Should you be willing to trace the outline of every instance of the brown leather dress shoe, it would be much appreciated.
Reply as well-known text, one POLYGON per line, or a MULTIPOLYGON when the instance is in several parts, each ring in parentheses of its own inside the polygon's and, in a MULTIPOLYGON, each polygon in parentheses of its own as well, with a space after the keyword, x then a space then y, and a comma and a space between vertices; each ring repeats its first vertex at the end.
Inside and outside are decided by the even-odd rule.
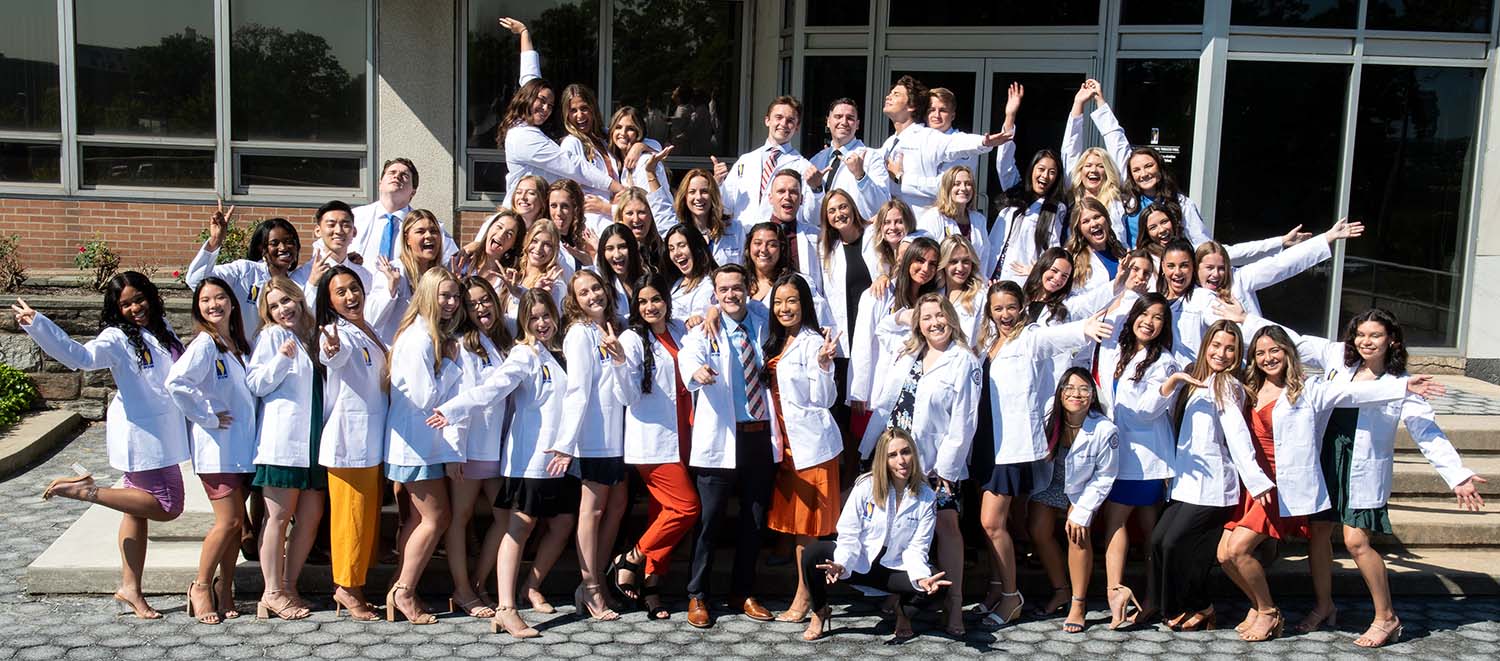
POLYGON ((774 619, 774 613, 762 605, 753 597, 746 597, 741 600, 730 600, 731 607, 742 611, 746 616, 759 621, 769 621, 774 619))
POLYGON ((712 625, 708 608, 704 600, 697 598, 690 598, 687 613, 687 620, 689 624, 697 628, 708 628, 712 625))

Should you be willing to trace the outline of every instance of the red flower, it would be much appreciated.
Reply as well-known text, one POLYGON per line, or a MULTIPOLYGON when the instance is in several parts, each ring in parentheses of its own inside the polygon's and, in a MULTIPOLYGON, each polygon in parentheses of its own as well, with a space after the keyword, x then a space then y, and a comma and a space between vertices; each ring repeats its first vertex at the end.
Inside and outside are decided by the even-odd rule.
POLYGON ((177 270, 175 270, 171 273, 174 278, 179 277, 181 276, 181 272, 177 270))
POLYGON ((80 246, 79 248, 79 252, 82 253, 86 252, 86 247, 84 246, 80 246))

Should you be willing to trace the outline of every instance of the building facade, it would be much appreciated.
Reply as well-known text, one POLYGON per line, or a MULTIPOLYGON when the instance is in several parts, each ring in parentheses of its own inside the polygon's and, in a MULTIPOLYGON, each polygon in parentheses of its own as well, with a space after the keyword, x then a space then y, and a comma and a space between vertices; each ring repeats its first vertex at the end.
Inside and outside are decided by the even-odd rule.
MULTIPOLYGON (((1026 86, 1017 139, 1021 159, 1058 146, 1073 93, 1086 78, 1098 78, 1133 143, 1154 145, 1172 160, 1173 174, 1200 206, 1215 236, 1229 242, 1280 234, 1299 224, 1318 231, 1343 215, 1365 222, 1366 237, 1340 245, 1332 261, 1261 294, 1266 313, 1301 330, 1334 335, 1347 317, 1372 304, 1388 307, 1404 320, 1410 345, 1427 355, 1452 357, 1480 376, 1500 370, 1500 268, 1500 158, 1488 133, 1495 117, 1496 2, 1436 0, 1054 0, 1045 4, 810 0, 11 0, 0 33, 0 233, 19 234, 28 266, 67 268, 80 243, 102 236, 134 264, 185 265, 217 196, 238 205, 248 219, 280 214, 308 227, 310 208, 327 199, 370 200, 381 161, 402 154, 422 169, 416 206, 435 209, 462 235, 504 195, 504 156, 495 143, 496 122, 516 84, 517 43, 495 20, 514 15, 530 25, 550 81, 592 86, 606 115, 623 104, 638 109, 650 138, 678 145, 670 165, 678 172, 750 150, 765 138, 760 116, 772 95, 791 92, 805 101, 801 148, 810 154, 825 141, 822 117, 828 102, 843 95, 861 101, 865 142, 879 142, 890 130, 878 107, 892 80, 907 73, 956 92, 960 129, 997 127, 1010 81, 1026 86)), ((994 195, 993 162, 980 173, 994 195)))

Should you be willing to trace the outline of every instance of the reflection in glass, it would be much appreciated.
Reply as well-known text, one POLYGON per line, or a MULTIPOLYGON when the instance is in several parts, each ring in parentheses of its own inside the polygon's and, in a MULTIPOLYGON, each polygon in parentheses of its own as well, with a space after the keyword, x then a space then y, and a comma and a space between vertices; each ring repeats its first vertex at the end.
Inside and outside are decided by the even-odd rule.
POLYGON ((50 131, 60 131, 60 123, 57 9, 54 0, 13 0, 6 3, 4 20, 0 22, 0 129, 50 131))
MULTIPOLYGON (((498 25, 499 17, 515 17, 526 24, 539 52, 543 76, 559 91, 570 82, 584 84, 598 92, 598 0, 471 0, 468 4, 466 107, 466 143, 473 149, 497 149, 497 127, 507 104, 518 88, 519 56, 518 37, 498 25)), ((556 137, 561 135, 561 112, 554 112, 545 130, 556 137)), ((653 53, 654 46, 633 54, 653 53)))
POLYGON ((874 3, 863 0, 807 0, 806 26, 865 26, 870 24, 870 14, 874 3))
POLYGON ((80 145, 80 169, 83 186, 137 186, 187 188, 211 188, 213 184, 214 151, 210 149, 167 149, 152 147, 134 147, 91 145, 80 145))
MULTIPOLYGON (((1307 231, 1321 232, 1336 220, 1342 127, 1350 66, 1339 64, 1230 61, 1227 69, 1216 209, 1204 211, 1215 239, 1226 244, 1281 235, 1300 223, 1307 231)), ((1328 260, 1303 274, 1261 291, 1258 296, 1264 315, 1300 332, 1326 333, 1332 260, 1328 260)), ((1364 238, 1351 242, 1351 246, 1368 240, 1364 238)))
MULTIPOLYGON (((612 107, 633 106, 645 124, 646 137, 676 146, 675 156, 733 155, 740 151, 738 140, 743 2, 666 2, 662 0, 614 0, 612 107)), ((763 116, 764 108, 752 102, 749 110, 757 117, 763 116)), ((757 141, 765 138, 751 131, 757 141)))
POLYGON ((1365 222, 1366 236, 1349 243, 1340 310, 1341 321, 1374 304, 1389 309, 1402 321, 1410 345, 1455 346, 1475 166, 1474 152, 1484 74, 1483 68, 1364 65, 1362 72, 1350 201, 1350 217, 1365 222))
POLYGON ((74 0, 76 31, 75 57, 77 117, 79 134, 117 133, 180 137, 212 137, 215 133, 213 43, 213 3, 202 0, 74 0))
POLYGON ((896 27, 965 26, 1098 25, 1100 8, 1098 0, 1054 0, 1046 3, 1026 2, 982 2, 972 3, 899 1, 891 3, 889 24, 896 27))
POLYGON ((1132 144, 1149 145, 1157 149, 1167 162, 1172 177, 1182 191, 1189 189, 1195 115, 1198 63, 1197 59, 1155 60, 1120 59, 1117 65, 1118 79, 1115 96, 1110 98, 1113 110, 1125 129, 1132 144))
POLYGON ((310 187, 359 188, 360 159, 356 157, 281 156, 257 154, 246 154, 239 157, 240 184, 246 186, 310 187))
POLYGON ((1197 25, 1203 23, 1204 7, 1204 0, 1122 0, 1120 25, 1197 25))
POLYGON ((1489 32, 1492 0, 1370 0, 1366 22, 1367 29, 1484 33, 1489 32))
POLYGON ((469 173, 469 180, 472 190, 477 193, 492 193, 498 195, 504 195, 506 183, 505 178, 508 171, 504 161, 475 161, 469 173))
POLYGON ((60 149, 57 143, 0 142, 0 183, 60 183, 60 149))
MULTIPOLYGON (((848 98, 856 102, 861 120, 866 116, 866 58, 862 56, 806 56, 804 60, 803 89, 804 116, 801 128, 800 150, 810 157, 826 146, 830 139, 826 124, 829 106, 835 99, 848 98)), ((862 123, 855 136, 862 140, 866 134, 865 127, 862 123)))
MULTIPOLYGON (((979 128, 986 131, 998 131, 1002 126, 1009 85, 1014 81, 1024 86, 1025 96, 1017 120, 1016 163, 1021 172, 1023 183, 1028 177, 1030 164, 1036 153, 1044 148, 1057 153, 1073 98, 1087 77, 1082 73, 1002 73, 995 73, 992 80, 989 124, 979 128)), ((986 179, 984 188, 991 203, 990 216, 994 216, 1004 199, 998 178, 992 169, 986 179)), ((993 165, 995 157, 986 155, 985 160, 993 165)))
POLYGON ((230 60, 232 139, 362 143, 367 139, 365 127, 367 30, 365 0, 322 0, 312 3, 295 0, 232 2, 230 60))
POLYGON ((1352 29, 1356 27, 1358 0, 1292 0, 1288 1, 1266 0, 1233 0, 1231 11, 1231 23, 1237 25, 1322 28, 1343 28, 1352 29))

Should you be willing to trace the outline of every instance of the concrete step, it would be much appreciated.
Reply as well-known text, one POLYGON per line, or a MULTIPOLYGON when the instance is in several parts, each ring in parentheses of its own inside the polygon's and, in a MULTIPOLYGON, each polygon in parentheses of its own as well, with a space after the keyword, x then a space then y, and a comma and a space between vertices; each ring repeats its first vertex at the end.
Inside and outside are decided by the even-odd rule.
POLYGON ((1394 534, 1390 536, 1379 536, 1375 542, 1383 549, 1425 547, 1500 547, 1500 510, 1492 506, 1485 511, 1473 512, 1458 509, 1455 498, 1446 499, 1430 498, 1407 498, 1393 499, 1387 506, 1394 534))
MULTIPOLYGON (((1398 496, 1433 497, 1442 497, 1451 494, 1451 490, 1426 460, 1419 455, 1398 455, 1395 459, 1392 483, 1392 494, 1398 496)), ((1479 485, 1479 491, 1485 498, 1500 497, 1500 456, 1478 455, 1464 458, 1464 464, 1488 481, 1479 485)))
MULTIPOLYGON (((1438 415, 1437 422, 1459 453, 1465 457, 1500 454, 1500 416, 1476 415, 1438 415)), ((1405 426, 1400 425, 1397 432, 1396 450, 1398 454, 1419 455, 1419 450, 1412 440, 1405 426)))

